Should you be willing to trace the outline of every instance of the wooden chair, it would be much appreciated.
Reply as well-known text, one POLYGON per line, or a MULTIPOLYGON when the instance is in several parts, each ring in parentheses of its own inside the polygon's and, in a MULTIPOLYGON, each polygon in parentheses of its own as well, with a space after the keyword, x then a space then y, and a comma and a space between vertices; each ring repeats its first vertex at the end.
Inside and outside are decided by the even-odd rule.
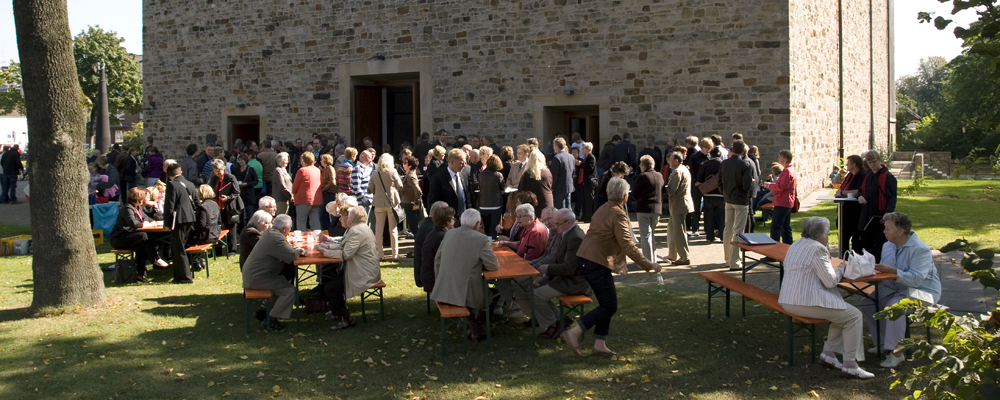
POLYGON ((367 322, 366 314, 365 300, 371 297, 378 297, 380 304, 380 320, 384 321, 384 304, 383 289, 386 285, 381 279, 380 281, 365 291, 361 296, 361 304, 362 318, 363 322, 367 322))
POLYGON ((246 322, 246 328, 248 335, 251 331, 251 324, 252 316, 254 312, 253 305, 256 301, 261 300, 263 301, 267 311, 264 322, 265 322, 265 330, 268 330, 270 326, 270 317, 269 315, 271 308, 269 299, 271 298, 272 294, 270 290, 249 289, 244 289, 245 306, 246 310, 245 316, 246 322))
MULTIPOLYGON (((558 320, 559 328, 560 333, 569 327, 564 325, 565 320, 569 313, 574 311, 581 316, 585 315, 585 305, 593 303, 593 300, 587 296, 583 295, 567 295, 558 297, 559 303, 559 318, 558 320)), ((548 327, 540 327, 545 329, 548 327)))
POLYGON ((435 302, 440 314, 441 356, 446 357, 447 328, 454 327, 459 330, 459 333, 463 339, 463 353, 468 354, 468 338, 466 332, 467 321, 466 319, 470 314, 468 308, 439 302, 435 302))

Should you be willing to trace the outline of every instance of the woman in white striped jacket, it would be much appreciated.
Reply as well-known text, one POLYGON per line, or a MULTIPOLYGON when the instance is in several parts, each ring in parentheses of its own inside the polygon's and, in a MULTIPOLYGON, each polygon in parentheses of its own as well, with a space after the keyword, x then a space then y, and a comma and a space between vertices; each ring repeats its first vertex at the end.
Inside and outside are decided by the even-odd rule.
POLYGON ((778 303, 787 311, 798 316, 828 320, 830 324, 828 335, 819 363, 830 369, 839 369, 843 378, 872 379, 875 375, 860 368, 857 361, 864 361, 862 312, 844 301, 836 287, 844 272, 844 268, 833 269, 828 247, 830 221, 822 217, 813 217, 804 222, 802 236, 789 247, 784 263, 784 277, 779 295, 778 303), (837 360, 836 353, 843 353, 843 365, 837 360))

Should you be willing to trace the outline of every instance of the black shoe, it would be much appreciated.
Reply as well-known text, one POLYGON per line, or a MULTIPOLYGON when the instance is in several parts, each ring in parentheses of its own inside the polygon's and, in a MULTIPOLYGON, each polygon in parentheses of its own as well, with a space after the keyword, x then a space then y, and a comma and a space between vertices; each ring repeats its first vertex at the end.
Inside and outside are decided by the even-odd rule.
POLYGON ((259 321, 263 321, 267 318, 267 313, 266 309, 262 308, 260 308, 254 313, 254 318, 259 321))
POLYGON ((22 202, 18 201, 14 200, 15 201, 11 201, 8 203, 6 204, 12 204, 10 205, 19 204, 22 202))
POLYGON ((530 328, 533 326, 537 327, 539 325, 533 320, 527 320, 529 321, 524 321, 522 324, 523 328, 530 328))
POLYGON ((176 284, 193 284, 194 282, 193 280, 187 281, 182 281, 172 280, 171 283, 176 284))
POLYGON ((149 283, 148 279, 144 276, 137 276, 136 279, 138 282, 145 283, 149 283))
POLYGON ((414 256, 413 252, 408 252, 407 254, 406 252, 405 258, 413 258, 414 256))
POLYGON ((270 324, 268 326, 268 321, 262 321, 261 326, 262 328, 269 329, 275 331, 280 331, 284 329, 285 327, 281 324, 279 323, 277 319, 272 318, 269 320, 270 324))
POLYGON ((203 269, 200 265, 196 264, 190 266, 190 268, 192 272, 198 272, 202 270, 203 269))

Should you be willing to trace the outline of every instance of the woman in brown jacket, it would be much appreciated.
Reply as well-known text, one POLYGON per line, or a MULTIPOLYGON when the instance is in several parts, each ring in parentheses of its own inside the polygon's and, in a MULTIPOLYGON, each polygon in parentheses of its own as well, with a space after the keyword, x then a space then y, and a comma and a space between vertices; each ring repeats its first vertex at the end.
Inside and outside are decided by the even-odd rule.
MULTIPOLYGON (((334 159, 330 154, 322 154, 320 158, 321 162, 320 175, 321 180, 320 187, 322 193, 323 203, 323 209, 325 209, 325 205, 336 200, 336 196, 338 189, 336 179, 336 172, 333 167, 334 159)), ((329 230, 333 224, 329 214, 321 215, 321 226, 323 230, 329 230)))
POLYGON ((422 217, 420 210, 422 205, 422 191, 420 188, 417 175, 418 167, 418 160, 412 156, 404 156, 401 161, 404 173, 402 190, 400 192, 401 200, 406 216, 406 223, 410 232, 415 235, 418 230, 418 225, 422 217))
POLYGON ((562 333, 561 337, 571 351, 579 356, 583 356, 579 348, 579 339, 584 331, 594 326, 595 342, 591 354, 608 357, 617 354, 608 349, 605 342, 609 331, 610 321, 617 310, 617 297, 612 272, 624 274, 626 270, 625 257, 630 258, 645 270, 660 272, 661 266, 646 259, 634 243, 628 217, 624 207, 630 188, 623 178, 612 178, 607 185, 608 202, 602 205, 593 215, 591 225, 577 253, 579 270, 591 286, 599 305, 589 313, 577 320, 576 326, 562 333))

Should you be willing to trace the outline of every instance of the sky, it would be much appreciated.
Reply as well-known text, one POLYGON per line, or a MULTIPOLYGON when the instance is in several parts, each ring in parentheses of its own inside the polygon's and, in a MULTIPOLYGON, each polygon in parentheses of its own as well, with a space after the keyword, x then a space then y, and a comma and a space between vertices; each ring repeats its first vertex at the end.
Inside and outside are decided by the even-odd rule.
MULTIPOLYGON (((895 77, 915 73, 921 59, 931 56, 942 56, 949 60, 961 53, 961 41, 955 38, 950 28, 944 31, 939 31, 930 24, 919 24, 916 18, 918 11, 934 12, 947 18, 951 18, 949 3, 942 4, 935 0, 895 0, 895 32, 896 36, 895 51, 895 77)), ((142 54, 142 0, 67 0, 71 32, 75 36, 91 25, 98 25, 107 31, 114 31, 127 40, 122 44, 131 53, 142 54)), ((3 2, 7 5, 0 12, 0 66, 8 65, 11 60, 18 61, 18 56, 12 6, 11 2, 3 2)), ((953 18, 964 25, 976 19, 975 13, 967 11, 953 18)))

